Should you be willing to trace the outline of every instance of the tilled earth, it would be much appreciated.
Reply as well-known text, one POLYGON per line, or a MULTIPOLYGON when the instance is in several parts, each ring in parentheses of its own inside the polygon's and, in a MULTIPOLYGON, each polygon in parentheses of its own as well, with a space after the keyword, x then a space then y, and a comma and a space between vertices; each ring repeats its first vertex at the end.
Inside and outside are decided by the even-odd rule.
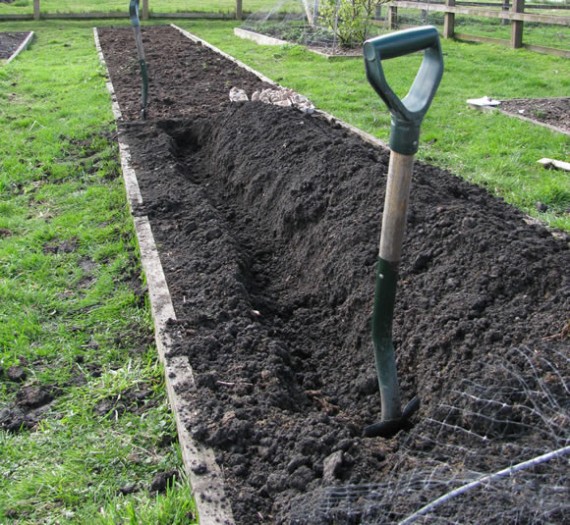
POLYGON ((508 113, 524 117, 545 124, 552 126, 570 134, 570 97, 561 97, 559 98, 537 99, 511 99, 502 101, 498 108, 508 113))
POLYGON ((0 32, 0 60, 9 59, 12 55, 24 41, 29 34, 29 32, 0 32))
MULTIPOLYGON (((249 93, 266 87, 259 79, 167 26, 142 29, 151 79, 149 121, 140 122, 140 78, 131 29, 101 29, 98 33, 123 116, 119 131, 129 145, 144 201, 136 213, 149 216, 178 318, 170 324, 175 343, 170 355, 187 356, 195 372, 197 389, 183 394, 196 417, 186 422, 195 439, 212 447, 223 472, 237 523, 394 523, 462 483, 567 445, 569 420, 570 249, 565 235, 556 236, 488 193, 432 166, 416 163, 394 322, 394 335, 403 399, 419 395, 422 405, 411 427, 388 440, 362 437, 363 427, 379 420, 380 408, 370 332, 375 267, 389 152, 366 143, 320 115, 253 102, 230 103, 228 93, 235 86, 249 93)), ((563 458, 526 471, 522 477, 454 499, 430 515, 424 523, 563 523, 568 510, 570 480, 563 458)))

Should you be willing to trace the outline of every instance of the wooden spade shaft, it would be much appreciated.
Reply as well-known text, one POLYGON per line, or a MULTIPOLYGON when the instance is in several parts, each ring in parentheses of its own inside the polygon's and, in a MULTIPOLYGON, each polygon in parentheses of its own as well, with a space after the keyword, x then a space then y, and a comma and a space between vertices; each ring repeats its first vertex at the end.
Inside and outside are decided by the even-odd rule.
POLYGON ((383 215, 380 245, 379 250, 379 257, 398 266, 400 261, 402 247, 405 231, 406 221, 414 159, 414 155, 405 155, 392 151, 390 157, 383 215))
POLYGON ((391 151, 384 206, 378 264, 377 269, 372 331, 382 410, 382 421, 396 420, 402 417, 402 411, 395 356, 392 338, 392 324, 398 276, 398 270, 405 231, 414 157, 413 155, 404 155, 391 151))

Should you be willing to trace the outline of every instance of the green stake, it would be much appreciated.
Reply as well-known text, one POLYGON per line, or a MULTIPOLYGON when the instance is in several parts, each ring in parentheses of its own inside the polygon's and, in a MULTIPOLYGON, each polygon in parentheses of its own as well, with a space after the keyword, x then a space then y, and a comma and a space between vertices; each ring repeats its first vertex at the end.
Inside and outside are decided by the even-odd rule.
POLYGON ((421 123, 431 103, 443 74, 443 60, 437 31, 432 25, 398 32, 368 40, 364 45, 365 66, 368 80, 391 112, 390 157, 378 261, 376 272, 375 298, 372 322, 372 333, 382 408, 381 421, 364 429, 365 436, 391 437, 406 425, 407 420, 419 407, 419 399, 414 397, 402 411, 394 348, 392 340, 392 327, 400 258, 405 228, 414 156, 418 148, 421 123), (401 101, 390 88, 384 75, 381 61, 409 54, 418 51, 424 51, 423 61, 408 94, 401 101))
POLYGON ((148 95, 148 75, 146 62, 142 39, 139 15, 139 0, 131 0, 129 8, 130 21, 134 31, 138 57, 141 70, 142 82, 142 102, 141 117, 146 120, 146 114, 148 95))

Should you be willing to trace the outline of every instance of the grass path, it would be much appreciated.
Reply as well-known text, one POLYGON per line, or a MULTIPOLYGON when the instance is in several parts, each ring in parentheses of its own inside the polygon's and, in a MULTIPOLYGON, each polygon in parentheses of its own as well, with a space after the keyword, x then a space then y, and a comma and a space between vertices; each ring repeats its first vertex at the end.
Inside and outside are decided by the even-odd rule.
MULTIPOLYGON (((102 68, 98 63, 90 24, 53 23, 33 24, 37 37, 31 49, 0 71, 0 368, 0 410, 22 408, 22 393, 31 387, 53 398, 33 430, 0 431, 0 523, 28 524, 51 523, 132 523, 167 524, 190 523, 194 506, 183 479, 171 484, 167 494, 150 490, 156 474, 182 470, 174 423, 167 405, 161 370, 157 360, 135 235, 127 206, 113 134, 115 129, 102 68), (23 383, 9 379, 19 367, 26 378, 23 383)), ((23 25, 2 26, 2 30, 25 30, 23 25)))

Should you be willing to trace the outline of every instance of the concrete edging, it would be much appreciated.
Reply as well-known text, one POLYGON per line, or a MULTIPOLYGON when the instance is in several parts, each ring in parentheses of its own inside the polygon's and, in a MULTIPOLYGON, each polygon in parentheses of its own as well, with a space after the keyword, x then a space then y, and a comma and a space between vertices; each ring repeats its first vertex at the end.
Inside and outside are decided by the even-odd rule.
MULTIPOLYGON (((148 217, 135 214, 135 210, 143 201, 135 171, 131 164, 131 158, 128 145, 124 142, 119 133, 118 140, 124 181, 129 205, 133 219, 139 245, 143 270, 146 277, 155 332, 155 339, 160 359, 164 366, 168 397, 176 422, 183 460, 195 500, 201 525, 233 525, 234 521, 230 503, 225 493, 223 477, 212 450, 195 442, 185 425, 182 416, 188 414, 190 409, 184 403, 180 393, 196 388, 192 369, 186 358, 167 355, 172 345, 172 341, 166 328, 168 323, 177 318, 174 309, 148 217)), ((94 27, 94 38, 99 58, 107 73, 107 88, 111 94, 113 114, 117 123, 123 119, 108 72, 100 44, 97 29, 94 27)))
MULTIPOLYGON (((277 46, 290 45, 297 45, 283 40, 258 33, 254 31, 240 28, 234 28, 234 35, 240 38, 250 40, 259 45, 277 46)), ((362 59, 361 55, 353 55, 331 54, 306 46, 302 46, 308 51, 327 59, 328 60, 339 60, 362 59)))

